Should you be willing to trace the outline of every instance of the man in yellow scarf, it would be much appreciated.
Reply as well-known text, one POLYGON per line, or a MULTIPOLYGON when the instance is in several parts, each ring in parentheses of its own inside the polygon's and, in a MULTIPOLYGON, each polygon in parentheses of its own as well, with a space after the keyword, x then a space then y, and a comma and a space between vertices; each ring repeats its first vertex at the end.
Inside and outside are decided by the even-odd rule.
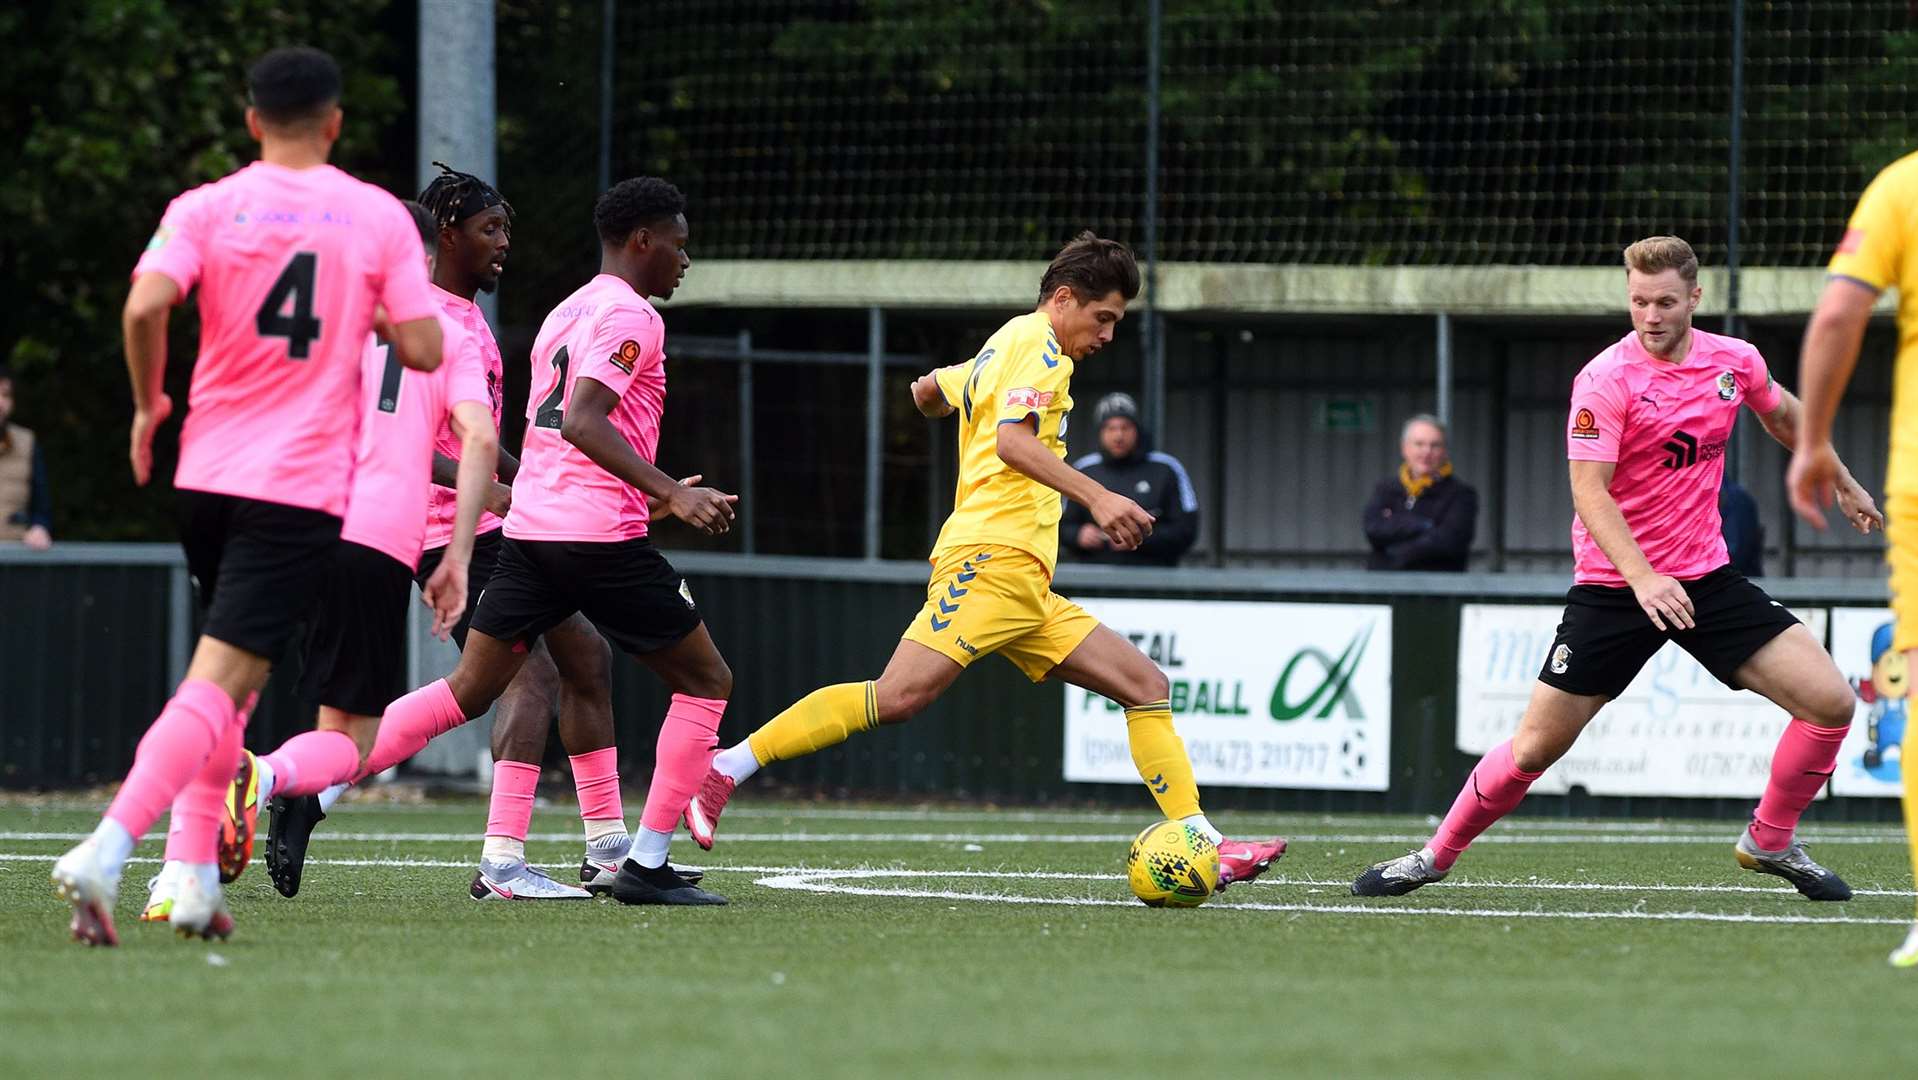
POLYGON ((1422 413, 1407 420, 1402 430, 1401 449, 1403 461, 1396 476, 1380 481, 1365 506, 1363 522, 1372 551, 1367 567, 1377 570, 1465 571, 1475 530, 1478 502, 1476 491, 1453 476, 1443 423, 1435 417, 1422 413))

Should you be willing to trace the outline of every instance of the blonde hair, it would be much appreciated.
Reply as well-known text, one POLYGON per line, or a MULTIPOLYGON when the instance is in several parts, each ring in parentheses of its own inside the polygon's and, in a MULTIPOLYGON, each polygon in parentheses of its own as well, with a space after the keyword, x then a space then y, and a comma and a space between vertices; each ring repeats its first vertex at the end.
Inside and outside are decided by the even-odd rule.
POLYGON ((1698 259, 1692 248, 1684 239, 1674 236, 1652 236, 1640 240, 1624 248, 1623 259, 1627 270, 1649 275, 1675 269, 1688 285, 1696 286, 1698 277, 1698 259))

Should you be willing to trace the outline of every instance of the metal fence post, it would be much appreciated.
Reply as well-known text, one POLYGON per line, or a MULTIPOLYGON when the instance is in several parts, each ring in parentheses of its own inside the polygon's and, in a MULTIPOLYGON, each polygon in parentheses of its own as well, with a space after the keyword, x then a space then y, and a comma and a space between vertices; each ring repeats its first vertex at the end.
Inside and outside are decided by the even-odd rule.
POLYGON ((869 337, 867 367, 867 419, 865 473, 864 557, 869 560, 878 559, 880 545, 881 439, 884 411, 882 405, 885 326, 883 310, 876 306, 869 308, 869 337))
POLYGON ((1146 91, 1147 117, 1145 155, 1144 230, 1143 243, 1146 306, 1142 336, 1143 406, 1148 430, 1159 435, 1165 431, 1166 389, 1163 341, 1164 329, 1157 290, 1156 272, 1159 222, 1159 166, 1161 106, 1160 73, 1162 54, 1162 0, 1149 0, 1147 26, 1146 91))
MULTIPOLYGON (((431 163, 436 159, 490 181, 498 182, 495 35, 496 14, 493 0, 419 0, 417 175, 422 188, 438 171, 431 163)), ((477 300, 497 336, 499 327, 496 294, 482 293, 477 300)))
POLYGON ((1436 344, 1436 379, 1435 412, 1441 422, 1448 426, 1451 424, 1454 375, 1452 326, 1449 313, 1441 311, 1437 313, 1435 330, 1436 344))
POLYGON ((601 37, 598 190, 602 193, 611 187, 615 51, 617 27, 616 0, 603 0, 601 37))
POLYGON ((740 454, 740 473, 738 478, 739 510, 739 525, 742 535, 742 552, 753 555, 756 551, 755 435, 754 424, 755 412, 751 330, 741 329, 737 338, 740 358, 738 377, 738 402, 740 414, 739 450, 740 454))

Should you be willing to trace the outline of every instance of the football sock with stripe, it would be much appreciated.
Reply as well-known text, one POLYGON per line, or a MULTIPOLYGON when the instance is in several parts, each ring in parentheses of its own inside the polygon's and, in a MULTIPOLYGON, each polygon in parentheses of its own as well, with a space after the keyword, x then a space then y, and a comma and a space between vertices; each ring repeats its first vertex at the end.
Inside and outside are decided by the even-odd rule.
POLYGON ((1777 851, 1789 848, 1796 825, 1806 808, 1831 777, 1840 747, 1849 727, 1823 727, 1794 717, 1785 728, 1774 752, 1769 781, 1755 811, 1749 827, 1753 840, 1762 851, 1777 851))
POLYGON ((791 760, 842 743, 855 732, 874 730, 878 725, 874 683, 867 682, 832 685, 815 690, 753 732, 747 742, 758 766, 765 766, 777 761, 791 760))
POLYGON ((1516 766, 1510 739, 1495 747, 1477 764, 1444 820, 1428 845, 1434 869, 1447 872, 1473 840, 1520 803, 1531 786, 1543 773, 1526 773, 1516 766))
POLYGON ((1174 726, 1168 700, 1161 700, 1125 709, 1128 742, 1136 768, 1167 819, 1180 820, 1200 814, 1199 793, 1188 756, 1174 726))

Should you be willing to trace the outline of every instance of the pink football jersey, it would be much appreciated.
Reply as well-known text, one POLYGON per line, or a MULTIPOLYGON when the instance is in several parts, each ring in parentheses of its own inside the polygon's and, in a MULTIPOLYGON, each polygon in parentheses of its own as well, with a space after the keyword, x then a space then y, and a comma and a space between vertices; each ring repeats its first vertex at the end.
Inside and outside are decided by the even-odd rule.
MULTIPOLYGON (((444 323, 449 320, 457 324, 476 345, 495 429, 499 430, 503 408, 503 367, 501 354, 490 327, 477 304, 435 286, 432 292, 441 305, 444 323)), ((429 550, 443 547, 451 541, 457 506, 456 492, 449 488, 433 485, 430 492, 424 545, 429 550)), ((435 451, 456 461, 460 458, 461 443, 448 422, 442 424, 436 436, 435 451)), ((475 533, 481 535, 499 529, 504 521, 489 511, 483 511, 475 533)))
MULTIPOLYGON (((1781 395, 1756 347, 1742 340, 1694 330, 1689 353, 1680 364, 1657 359, 1644 349, 1636 333, 1630 333, 1589 362, 1575 379, 1567 431, 1567 451, 1569 459, 1617 463, 1609 489, 1636 541, 1656 572, 1685 581, 1700 577, 1729 562, 1718 506, 1725 452, 1741 403, 1764 415, 1777 408, 1781 395)), ((1572 531, 1576 583, 1622 587, 1626 581, 1575 515, 1572 531)))
POLYGON ((646 496, 596 464, 561 436, 561 426, 578 378, 600 382, 620 396, 608 419, 645 461, 655 461, 666 386, 661 318, 651 304, 617 276, 601 274, 571 295, 546 317, 532 351, 532 377, 526 433, 505 534, 514 539, 607 542, 646 535, 649 523, 646 496))
POLYGON ((183 425, 176 486, 344 514, 355 444, 361 351, 379 304, 396 324, 432 316, 437 309, 430 295, 418 230, 398 199, 329 165, 299 170, 257 161, 218 181, 188 191, 173 200, 133 274, 162 273, 178 284, 183 297, 197 285, 202 334, 183 425))
POLYGON ((429 495, 435 431, 448 428, 453 407, 464 401, 491 407, 481 349, 466 330, 442 314, 443 363, 431 374, 403 368, 389 346, 370 334, 362 354, 361 375, 362 416, 349 500, 340 538, 386 553, 412 570, 417 568, 427 524, 420 512, 429 495))

